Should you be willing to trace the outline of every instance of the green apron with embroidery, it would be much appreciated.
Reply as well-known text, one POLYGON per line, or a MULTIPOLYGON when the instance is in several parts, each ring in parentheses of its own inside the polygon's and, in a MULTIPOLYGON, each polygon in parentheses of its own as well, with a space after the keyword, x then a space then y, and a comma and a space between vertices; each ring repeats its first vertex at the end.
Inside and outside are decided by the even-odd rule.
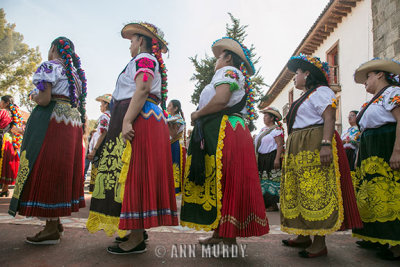
POLYGON ((13 216, 15 216, 19 208, 20 202, 20 198, 22 194, 24 186, 27 180, 41 149, 48 127, 52 113, 55 107, 56 101, 51 101, 50 104, 45 107, 37 105, 32 112, 28 120, 21 148, 20 163, 13 195, 10 204, 8 213, 13 216))

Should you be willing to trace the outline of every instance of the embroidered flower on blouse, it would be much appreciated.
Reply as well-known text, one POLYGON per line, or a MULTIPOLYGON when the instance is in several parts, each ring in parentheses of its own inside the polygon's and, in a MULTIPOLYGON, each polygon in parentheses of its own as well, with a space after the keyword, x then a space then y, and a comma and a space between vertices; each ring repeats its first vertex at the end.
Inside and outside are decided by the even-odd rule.
POLYGON ((377 104, 383 101, 383 96, 382 95, 380 96, 376 99, 375 99, 373 103, 376 104, 377 104))
POLYGON ((396 94, 398 95, 393 96, 395 97, 390 98, 389 103, 391 104, 395 104, 396 106, 400 106, 400 95, 396 94))
POLYGON ((137 66, 139 66, 141 68, 145 68, 154 69, 154 65, 153 61, 148 59, 149 58, 142 58, 137 61, 137 66))
POLYGON ((236 71, 232 70, 227 70, 224 75, 225 77, 229 77, 236 80, 239 80, 239 75, 236 71))
POLYGON ((331 104, 333 108, 336 108, 337 106, 337 99, 333 98, 332 99, 332 104, 331 104))
POLYGON ((54 70, 53 69, 52 65, 44 63, 41 65, 40 66, 35 73, 40 73, 38 72, 42 71, 46 73, 50 73, 54 70))
POLYGON ((364 108, 368 105, 368 102, 365 102, 362 106, 361 108, 363 109, 364 108))

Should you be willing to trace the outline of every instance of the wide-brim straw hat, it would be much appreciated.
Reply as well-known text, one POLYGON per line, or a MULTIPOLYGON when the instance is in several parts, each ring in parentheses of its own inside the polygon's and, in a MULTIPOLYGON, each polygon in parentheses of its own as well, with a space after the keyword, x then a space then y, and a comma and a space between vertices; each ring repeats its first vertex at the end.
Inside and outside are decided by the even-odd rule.
POLYGON ((298 69, 307 70, 311 73, 313 73, 316 77, 329 83, 329 67, 327 63, 326 62, 322 62, 319 57, 314 57, 300 53, 299 56, 295 56, 291 57, 287 64, 288 69, 292 72, 296 72, 298 69))
POLYGON ((122 28, 121 33, 122 37, 126 39, 130 39, 134 34, 140 34, 148 37, 152 39, 157 39, 161 45, 161 52, 165 54, 168 50, 168 44, 165 40, 164 37, 164 33, 158 28, 154 25, 146 22, 133 22, 127 24, 122 28))
POLYGON ((282 116, 278 109, 274 107, 267 107, 259 111, 264 114, 267 113, 269 113, 277 117, 277 118, 279 122, 282 118, 282 116))
POLYGON ((224 50, 228 50, 233 52, 237 55, 243 60, 247 70, 250 76, 255 74, 255 69, 253 64, 250 58, 250 52, 246 47, 236 40, 232 38, 228 37, 223 37, 223 38, 216 40, 212 45, 212 49, 214 56, 218 58, 224 51, 224 50))
POLYGON ((95 100, 100 102, 103 101, 109 103, 111 102, 112 96, 111 94, 106 94, 102 95, 96 98, 95 100))
POLYGON ((354 74, 354 79, 356 83, 364 84, 367 79, 367 74, 372 71, 384 71, 395 75, 399 75, 400 73, 400 62, 395 61, 390 59, 380 58, 375 58, 363 64, 359 67, 356 70, 354 74))

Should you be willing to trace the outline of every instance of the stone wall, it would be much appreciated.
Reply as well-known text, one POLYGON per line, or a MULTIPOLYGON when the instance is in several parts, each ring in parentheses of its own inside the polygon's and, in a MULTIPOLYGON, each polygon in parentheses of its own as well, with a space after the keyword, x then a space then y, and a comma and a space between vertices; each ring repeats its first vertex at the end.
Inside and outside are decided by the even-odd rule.
POLYGON ((400 0, 372 0, 371 3, 372 14, 373 24, 373 37, 374 57, 380 57, 393 58, 400 61, 400 0))

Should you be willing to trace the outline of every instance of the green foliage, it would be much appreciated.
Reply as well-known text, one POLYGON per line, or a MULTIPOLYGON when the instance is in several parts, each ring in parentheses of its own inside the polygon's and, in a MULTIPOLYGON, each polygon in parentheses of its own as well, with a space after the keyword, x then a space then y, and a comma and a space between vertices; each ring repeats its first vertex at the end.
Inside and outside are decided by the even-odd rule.
POLYGON ((15 24, 11 24, 6 21, 4 9, 0 9, 0 95, 9 94, 19 97, 21 106, 26 106, 30 112, 34 104, 30 102, 27 97, 28 93, 34 88, 31 79, 32 76, 41 61, 41 56, 38 47, 34 48, 30 48, 27 44, 23 43, 23 35, 15 31, 15 24))
MULTIPOLYGON (((200 94, 206 85, 210 83, 214 74, 214 69, 216 61, 216 57, 210 57, 206 54, 204 59, 198 59, 197 55, 189 58, 195 67, 195 71, 190 81, 195 81, 195 89, 191 97, 191 102, 196 105, 199 103, 200 94)), ((226 36, 233 38, 244 44, 246 44, 245 40, 247 36, 246 31, 248 25, 241 25, 240 20, 236 18, 230 13, 228 13, 231 21, 230 24, 226 23, 226 36)), ((263 95, 262 91, 262 87, 266 85, 263 77, 259 73, 260 69, 256 68, 256 72, 254 76, 251 77, 255 91, 255 98, 258 102, 263 95)), ((259 61, 259 57, 257 57, 255 52, 255 48, 253 44, 248 48, 250 51, 250 58, 255 66, 259 61)), ((256 119, 259 117, 256 113, 256 119)))

